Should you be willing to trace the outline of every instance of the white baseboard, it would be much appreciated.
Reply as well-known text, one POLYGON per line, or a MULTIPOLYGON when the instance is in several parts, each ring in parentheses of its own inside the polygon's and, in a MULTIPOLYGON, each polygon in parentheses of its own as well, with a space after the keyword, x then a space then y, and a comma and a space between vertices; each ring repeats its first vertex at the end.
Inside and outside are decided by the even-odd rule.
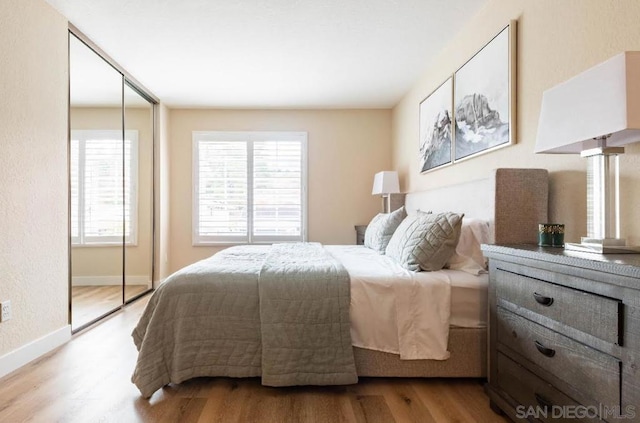
MULTIPOLYGON (((111 276, 107 275, 108 276, 76 276, 72 277, 72 286, 91 286, 114 285, 122 285, 122 276, 116 275, 111 276)), ((151 282, 149 276, 145 275, 127 275, 126 278, 127 283, 131 285, 146 285, 147 287, 151 287, 151 282)))
POLYGON ((0 357, 0 378, 12 372, 52 350, 62 345, 71 339, 71 326, 67 325, 59 329, 29 343, 0 357))

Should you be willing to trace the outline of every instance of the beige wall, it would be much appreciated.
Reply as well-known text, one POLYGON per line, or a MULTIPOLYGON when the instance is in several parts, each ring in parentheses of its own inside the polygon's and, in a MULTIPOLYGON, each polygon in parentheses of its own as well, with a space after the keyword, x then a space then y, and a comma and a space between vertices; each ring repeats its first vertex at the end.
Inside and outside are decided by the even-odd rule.
MULTIPOLYGON (((140 280, 151 277, 152 251, 151 252, 152 234, 151 230, 152 222, 151 209, 152 193, 151 189, 152 149, 152 124, 150 108, 126 108, 126 130, 138 130, 138 153, 137 244, 126 247, 126 275, 135 277, 140 280)), ((72 246, 72 276, 77 279, 78 277, 111 276, 118 278, 122 273, 122 254, 121 247, 115 246, 86 247, 72 246)), ((122 112, 121 108, 76 107, 71 109, 70 118, 71 130, 120 130, 122 126, 122 112)), ((79 278, 77 284, 81 285, 87 281, 79 278)))
MULTIPOLYGON (((640 50, 640 3, 636 0, 491 0, 435 59, 433 65, 411 89, 393 111, 393 166, 401 174, 401 189, 408 191, 422 190, 488 176, 491 169, 499 167, 546 167, 551 173, 550 220, 567 224, 567 241, 579 241, 580 236, 586 235, 586 162, 575 155, 533 155, 541 100, 543 91, 624 50, 640 50), (452 166, 421 175, 418 166, 418 106, 421 101, 508 23, 510 19, 518 19, 517 68, 517 144, 452 166)), ((627 153, 621 158, 622 212, 622 235, 632 244, 640 244, 640 222, 635 215, 640 206, 640 143, 627 147, 627 153)))
POLYGON ((391 167, 390 152, 391 111, 387 110, 204 110, 193 109, 184 110, 175 109, 170 112, 170 161, 171 233, 171 271, 211 255, 219 249, 211 247, 192 247, 192 216, 192 131, 217 130, 242 131, 308 131, 308 228, 309 240, 330 244, 355 244, 354 225, 367 223, 381 209, 380 199, 370 195, 374 173, 391 167))
POLYGON ((67 165, 67 21, 42 0, 1 0, 0 5, 0 94, 0 300, 11 300, 14 319, 0 324, 0 356, 66 326, 68 322, 67 165))

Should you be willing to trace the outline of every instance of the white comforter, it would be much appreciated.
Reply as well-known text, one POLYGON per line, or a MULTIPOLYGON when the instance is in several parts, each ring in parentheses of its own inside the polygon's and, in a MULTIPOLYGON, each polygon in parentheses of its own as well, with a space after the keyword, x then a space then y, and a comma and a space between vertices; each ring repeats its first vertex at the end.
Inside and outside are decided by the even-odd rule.
POLYGON ((451 309, 451 288, 449 275, 445 271, 433 272, 411 272, 404 269, 391 259, 372 250, 361 246, 325 246, 328 251, 342 263, 350 275, 351 283, 351 303, 350 312, 352 345, 359 347, 397 354, 403 359, 427 359, 444 360, 450 357, 447 350, 451 309))

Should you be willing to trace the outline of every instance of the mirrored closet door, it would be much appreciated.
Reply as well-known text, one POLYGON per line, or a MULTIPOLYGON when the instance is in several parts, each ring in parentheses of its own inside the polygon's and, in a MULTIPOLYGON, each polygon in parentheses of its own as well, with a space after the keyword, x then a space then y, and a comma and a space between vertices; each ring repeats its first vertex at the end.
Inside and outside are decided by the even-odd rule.
POLYGON ((125 301, 129 301, 146 292, 152 288, 153 252, 153 159, 154 155, 153 140, 154 117, 153 112, 153 104, 148 100, 127 81, 125 81, 124 90, 125 164, 125 195, 127 206, 125 206, 125 236, 124 275, 125 301))
POLYGON ((70 94, 69 121, 70 251, 70 297, 72 330, 77 331, 120 308, 127 302, 152 289, 153 273, 153 173, 154 143, 154 102, 139 89, 117 68, 97 53, 95 49, 70 32, 69 37, 69 86, 70 94))

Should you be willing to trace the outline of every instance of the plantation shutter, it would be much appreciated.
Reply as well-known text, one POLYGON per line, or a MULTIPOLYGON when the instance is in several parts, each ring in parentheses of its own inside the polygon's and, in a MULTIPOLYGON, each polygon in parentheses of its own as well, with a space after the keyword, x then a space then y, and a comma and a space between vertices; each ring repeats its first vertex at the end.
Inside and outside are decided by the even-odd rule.
POLYGON ((124 233, 125 243, 135 243, 135 224, 137 205, 136 185, 137 177, 137 131, 126 131, 126 139, 123 144, 121 131, 107 130, 72 131, 70 149, 71 159, 70 180, 71 202, 71 225, 72 243, 84 245, 89 244, 106 244, 122 242, 124 233))
POLYGON ((193 132, 194 182, 194 212, 193 241, 195 245, 211 243, 268 243, 282 241, 305 241, 306 208, 305 196, 306 178, 306 133, 278 132, 193 132))
POLYGON ((198 224, 197 233, 198 239, 202 237, 211 237, 218 241, 244 242, 248 239, 248 218, 247 148, 247 142, 227 141, 216 141, 204 140, 199 142, 197 149, 198 182, 197 187, 197 220, 198 224))
POLYGON ((84 231, 85 239, 89 242, 94 241, 115 242, 122 241, 123 225, 123 179, 122 141, 115 139, 89 139, 85 141, 84 164, 84 231))
POLYGON ((79 145, 80 143, 78 139, 71 139, 70 144, 70 185, 71 219, 71 233, 72 243, 76 244, 80 242, 79 213, 79 192, 80 164, 79 145))
POLYGON ((253 147, 253 239, 258 242, 262 239, 275 240, 302 240, 302 143, 295 141, 255 141, 253 147))

